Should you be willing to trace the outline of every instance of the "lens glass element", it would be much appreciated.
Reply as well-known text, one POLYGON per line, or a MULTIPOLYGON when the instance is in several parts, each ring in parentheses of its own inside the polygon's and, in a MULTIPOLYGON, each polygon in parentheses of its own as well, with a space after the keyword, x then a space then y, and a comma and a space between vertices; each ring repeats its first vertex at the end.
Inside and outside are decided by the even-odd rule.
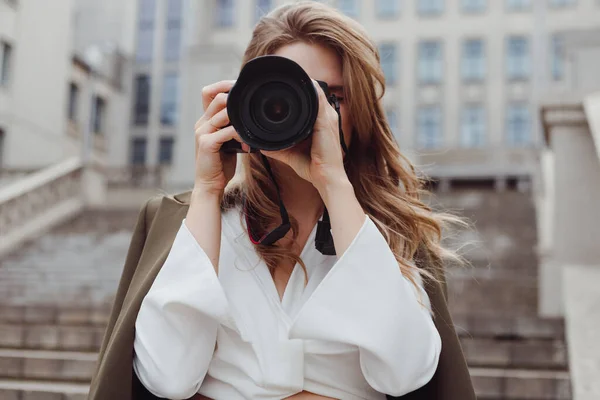
POLYGON ((274 123, 280 123, 284 121, 289 115, 290 110, 290 106, 286 99, 282 97, 272 97, 265 100, 263 107, 263 112, 267 119, 274 123))

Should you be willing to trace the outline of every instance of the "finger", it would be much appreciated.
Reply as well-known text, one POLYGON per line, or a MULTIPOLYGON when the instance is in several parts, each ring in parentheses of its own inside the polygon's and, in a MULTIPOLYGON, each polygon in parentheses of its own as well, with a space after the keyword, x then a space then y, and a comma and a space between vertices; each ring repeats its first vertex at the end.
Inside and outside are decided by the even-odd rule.
POLYGON ((225 93, 218 93, 215 97, 206 110, 203 116, 204 119, 207 120, 211 118, 220 111, 226 108, 228 95, 225 93))
POLYGON ((321 112, 325 113, 329 109, 327 108, 331 108, 330 104, 323 89, 316 80, 313 80, 313 84, 314 84, 317 91, 319 104, 319 110, 320 114, 321 112))
POLYGON ((206 130, 202 133, 212 133, 222 129, 229 124, 229 120, 228 113, 226 107, 208 119, 206 130))
POLYGON ((203 87, 202 92, 203 110, 207 110, 208 107, 218 94, 221 93, 228 92, 231 88, 235 82, 234 80, 225 80, 203 87))
POLYGON ((202 126, 216 114, 222 110, 226 108, 227 102, 227 93, 218 93, 209 105, 205 112, 200 119, 196 122, 195 127, 196 132, 202 126))
POLYGON ((200 137, 200 146, 207 150, 211 152, 218 152, 223 144, 228 141, 233 139, 240 143, 244 143, 239 135, 235 130, 233 126, 229 126, 217 131, 210 135, 205 135, 200 137))

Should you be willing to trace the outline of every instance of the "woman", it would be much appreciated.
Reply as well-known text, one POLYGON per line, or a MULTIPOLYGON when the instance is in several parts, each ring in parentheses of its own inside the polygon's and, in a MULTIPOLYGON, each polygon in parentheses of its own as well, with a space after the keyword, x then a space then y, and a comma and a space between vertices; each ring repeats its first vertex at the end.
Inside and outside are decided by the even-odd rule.
POLYGON ((149 202, 140 216, 101 353, 97 374, 92 385, 90 398, 191 398, 232 399, 379 399, 394 396, 424 399, 475 399, 468 374, 445 304, 437 260, 454 256, 439 246, 441 226, 448 217, 435 214, 419 200, 420 183, 412 167, 400 153, 385 119, 381 104, 384 82, 376 48, 358 24, 325 5, 309 2, 280 7, 263 19, 256 27, 243 61, 270 54, 288 58, 300 65, 312 79, 326 82, 340 100, 341 129, 348 152, 343 153, 337 115, 316 83, 320 106, 312 138, 288 150, 265 153, 280 189, 277 193, 259 154, 244 154, 241 180, 231 183, 237 156, 222 153, 221 146, 231 139, 243 142, 229 122, 225 99, 234 82, 219 82, 205 88, 202 93, 205 112, 196 125, 196 176, 192 193, 149 202), (278 193, 290 215, 292 230, 275 244, 267 245, 252 241, 280 225, 278 193), (336 255, 322 254, 314 248, 316 225, 327 209, 336 255), (110 376, 118 380, 111 387, 110 376))

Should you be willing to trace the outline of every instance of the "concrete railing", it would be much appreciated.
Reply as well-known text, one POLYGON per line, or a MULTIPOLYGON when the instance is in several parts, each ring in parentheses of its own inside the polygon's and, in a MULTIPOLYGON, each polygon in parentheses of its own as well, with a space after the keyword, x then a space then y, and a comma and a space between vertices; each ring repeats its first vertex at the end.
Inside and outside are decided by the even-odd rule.
POLYGON ((541 168, 543 179, 542 191, 537 195, 540 245, 540 291, 539 295, 540 313, 546 316, 565 316, 573 394, 575 400, 600 399, 600 322, 600 291, 597 286, 600 282, 600 92, 577 99, 564 99, 559 103, 546 105, 542 109, 542 119, 547 145, 547 149, 541 158, 541 168))
POLYGON ((78 158, 73 158, 21 178, 0 188, 0 257, 11 251, 27 240, 31 240, 53 226, 61 223, 82 211, 86 202, 83 195, 85 186, 82 181, 84 174, 84 169, 81 162, 78 158))

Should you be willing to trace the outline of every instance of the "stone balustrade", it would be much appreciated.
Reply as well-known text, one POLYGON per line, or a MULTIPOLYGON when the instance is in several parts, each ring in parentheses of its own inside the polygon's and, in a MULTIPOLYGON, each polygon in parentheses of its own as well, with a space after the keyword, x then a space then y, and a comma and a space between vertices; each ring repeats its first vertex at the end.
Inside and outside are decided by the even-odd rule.
POLYGON ((25 241, 33 238, 39 233, 51 227, 80 212, 84 206, 84 199, 82 195, 82 174, 83 168, 79 159, 73 158, 26 176, 12 183, 0 188, 0 257, 13 249, 25 241))
POLYGON ((538 213, 540 233, 540 290, 539 295, 540 313, 547 316, 564 316, 574 400, 590 400, 600 398, 600 315, 600 292, 597 287, 600 280, 600 92, 571 99, 564 95, 557 102, 544 106, 541 113, 548 153, 542 159, 542 170, 545 181, 538 196, 538 213))

